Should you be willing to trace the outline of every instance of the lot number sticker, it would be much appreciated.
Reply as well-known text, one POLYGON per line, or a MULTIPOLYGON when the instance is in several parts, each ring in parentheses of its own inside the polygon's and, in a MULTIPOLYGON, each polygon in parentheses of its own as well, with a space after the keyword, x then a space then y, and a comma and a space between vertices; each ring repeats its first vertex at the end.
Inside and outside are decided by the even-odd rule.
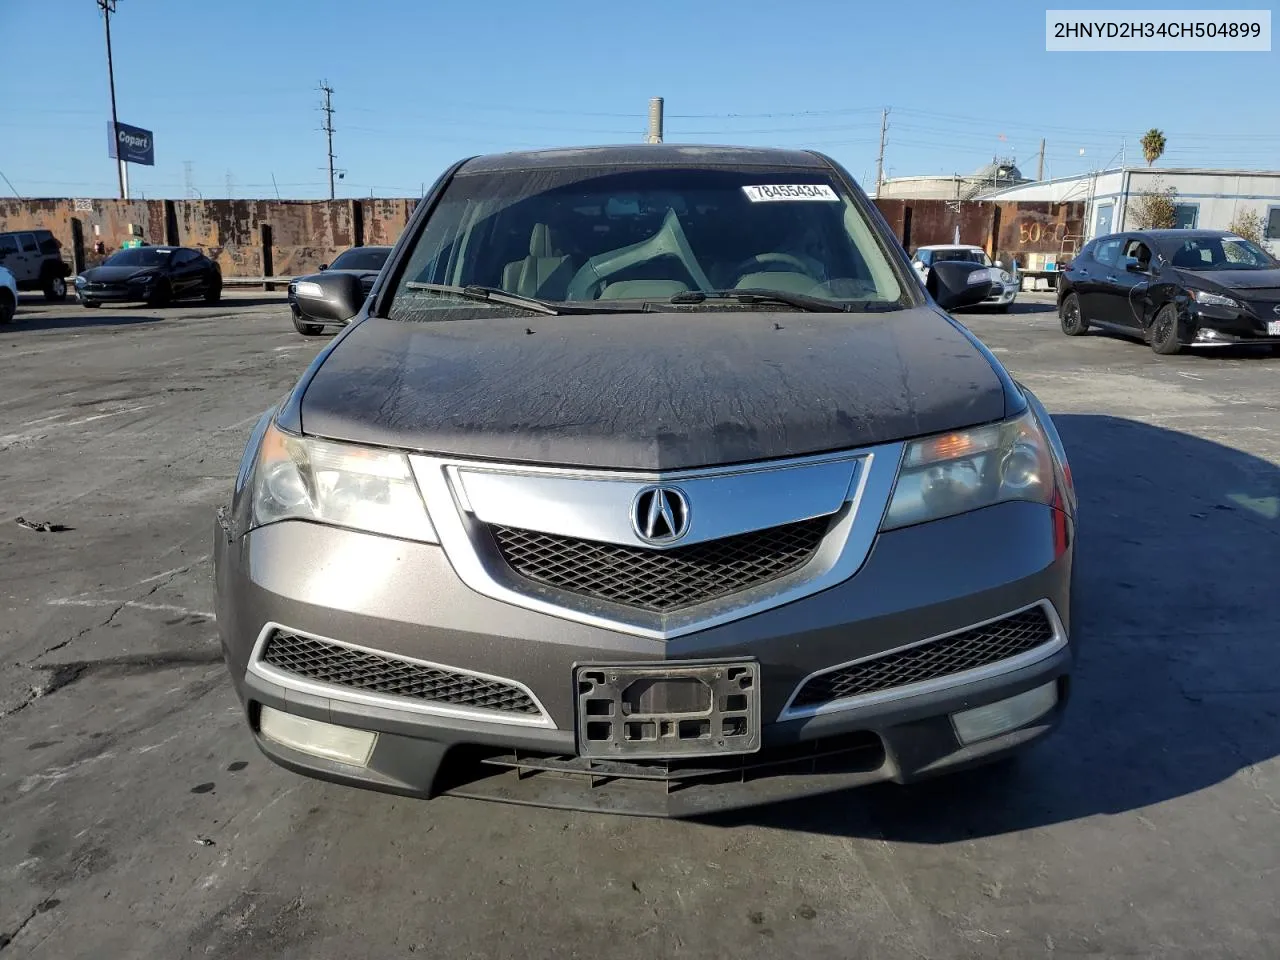
POLYGON ((751 202, 784 201, 840 201, 838 196, 828 185, 803 184, 799 185, 750 185, 741 187, 751 202))

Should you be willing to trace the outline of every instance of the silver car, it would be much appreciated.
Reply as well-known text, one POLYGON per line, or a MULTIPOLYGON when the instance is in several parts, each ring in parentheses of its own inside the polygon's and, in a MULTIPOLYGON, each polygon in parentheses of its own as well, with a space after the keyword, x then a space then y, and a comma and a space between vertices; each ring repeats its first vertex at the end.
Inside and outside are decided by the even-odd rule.
POLYGON ((1075 647, 1071 611, 1076 499, 1065 452, 1045 408, 946 310, 988 297, 991 278, 974 264, 939 264, 931 299, 875 208, 842 168, 820 153, 657 144, 474 157, 447 170, 417 209, 367 299, 357 277, 321 273, 306 294, 308 315, 352 320, 251 433, 231 499, 214 524, 218 629, 249 731, 265 755, 302 775, 422 798, 443 794, 653 816, 689 816, 888 780, 903 783, 1006 756, 1052 731, 1064 711, 1075 647))
POLYGON ((992 276, 992 289, 990 294, 980 305, 1001 312, 1007 312, 1015 301, 1020 285, 1016 262, 1012 263, 1013 272, 1004 269, 1003 261, 992 262, 985 250, 980 246, 952 244, 922 246, 915 251, 912 260, 912 265, 923 282, 928 283, 929 272, 933 265, 940 262, 959 261, 972 262, 988 269, 992 276))

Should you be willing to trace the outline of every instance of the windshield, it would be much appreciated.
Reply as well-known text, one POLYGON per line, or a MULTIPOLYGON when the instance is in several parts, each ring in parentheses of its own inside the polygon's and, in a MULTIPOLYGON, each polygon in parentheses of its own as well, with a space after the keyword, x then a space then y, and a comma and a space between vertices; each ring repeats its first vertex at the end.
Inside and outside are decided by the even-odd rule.
POLYGON ((356 247, 343 252, 330 265, 330 269, 380 271, 391 250, 380 248, 376 249, 362 248, 356 247))
POLYGON ((632 170, 569 168, 559 170, 457 176, 447 187, 415 247, 397 288, 392 309, 417 314, 433 300, 454 302, 447 295, 411 289, 421 283, 485 287, 552 302, 669 300, 686 291, 775 290, 835 301, 868 301, 893 308, 905 295, 867 218, 829 175, 809 168, 700 169, 644 168, 632 170))
POLYGON ((1256 270, 1273 269, 1280 265, 1262 249, 1252 242, 1240 237, 1229 236, 1225 237, 1197 237, 1180 240, 1167 252, 1171 265, 1177 268, 1197 272, 1227 270, 1256 270))
POLYGON ((934 251, 933 262, 955 261, 962 262, 971 262, 988 266, 993 265, 985 251, 970 249, 943 249, 934 251))
POLYGON ((119 251, 108 258, 104 261, 103 266, 122 267, 158 266, 166 264, 174 252, 174 248, 162 248, 138 247, 119 251))

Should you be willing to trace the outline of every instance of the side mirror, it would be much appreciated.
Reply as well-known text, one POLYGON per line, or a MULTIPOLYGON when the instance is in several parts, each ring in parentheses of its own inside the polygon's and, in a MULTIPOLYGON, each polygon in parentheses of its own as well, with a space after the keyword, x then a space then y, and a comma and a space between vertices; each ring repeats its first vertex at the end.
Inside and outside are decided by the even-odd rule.
POLYGON ((993 287, 993 276, 990 269, 979 264, 962 261, 944 261, 933 264, 927 284, 928 291, 941 308, 948 311, 978 304, 991 295, 993 287))
POLYGON ((318 271, 324 271, 328 269, 329 264, 325 263, 320 265, 318 269, 320 270, 318 271))
POLYGON ((1001 260, 997 260, 994 264, 995 267, 1003 269, 1004 267, 1004 262, 1001 260))
POLYGON ((321 321, 344 322, 355 316, 362 308, 365 298, 359 276, 339 273, 326 276, 317 276, 297 281, 295 292, 299 308, 304 315, 321 321))
POLYGON ((1126 271, 1140 273, 1145 272, 1137 259, 1132 257, 1125 257, 1123 260, 1123 266, 1126 271))

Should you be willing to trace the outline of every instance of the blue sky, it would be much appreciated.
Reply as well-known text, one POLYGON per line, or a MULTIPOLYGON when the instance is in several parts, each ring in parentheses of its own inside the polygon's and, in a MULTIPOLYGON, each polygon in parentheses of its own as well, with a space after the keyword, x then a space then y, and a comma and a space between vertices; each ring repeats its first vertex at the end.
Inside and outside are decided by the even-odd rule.
MULTIPOLYGON (((1161 164, 1280 169, 1280 112, 1273 89, 1278 53, 1049 53, 1044 50, 1044 3, 935 0, 909 2, 658 0, 634 3, 569 0, 361 0, 119 0, 112 27, 119 120, 155 131, 156 166, 130 166, 132 196, 186 197, 188 167, 194 191, 207 198, 233 196, 323 197, 328 190, 319 82, 333 85, 339 196, 415 195, 452 160, 474 153, 562 144, 640 142, 650 96, 665 97, 667 141, 811 146, 832 154, 869 188, 874 177, 881 107, 891 107, 886 158, 887 175, 969 172, 1000 152, 1034 176, 1040 139, 1046 138, 1046 175, 1063 176, 1117 161, 1125 136, 1129 161, 1141 158, 1137 140, 1151 125, 1164 129, 1170 146, 1161 164)), ((115 196, 119 187, 105 146, 109 105, 102 17, 93 0, 0 0, 6 83, 0 99, 0 170, 22 196, 115 196)), ((1196 6, 1128 0, 1126 9, 1196 6)), ((1266 8, 1243 0, 1231 6, 1266 8)))

